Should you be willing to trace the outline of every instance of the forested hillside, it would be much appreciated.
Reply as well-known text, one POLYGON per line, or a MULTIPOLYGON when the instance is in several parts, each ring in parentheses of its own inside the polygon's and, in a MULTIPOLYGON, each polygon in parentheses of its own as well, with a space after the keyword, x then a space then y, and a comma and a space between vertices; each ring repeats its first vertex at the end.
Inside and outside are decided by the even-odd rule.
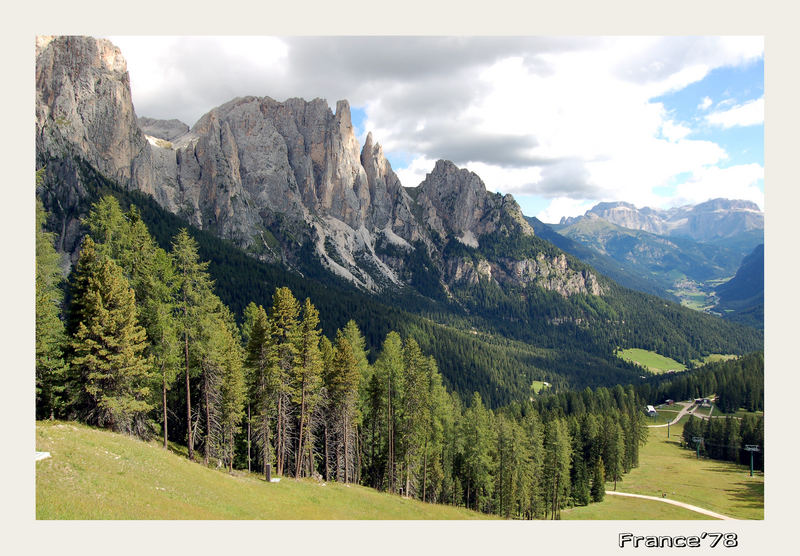
MULTIPOLYGON (((606 293, 602 296, 581 294, 565 297, 534 285, 517 289, 485 280, 458 284, 446 295, 424 259, 409 265, 416 274, 411 286, 387 291, 377 298, 326 271, 312 255, 300 259, 299 267, 292 268, 260 262, 217 236, 188 227, 198 244, 199 257, 209 262, 209 273, 215 281, 217 293, 239 322, 249 301, 267 306, 276 287, 287 286, 300 298, 311 297, 320 311, 321 329, 330 337, 351 318, 364 331, 369 359, 373 362, 384 336, 391 330, 416 338, 423 350, 434 353, 446 383, 465 398, 477 390, 492 408, 528 397, 533 380, 546 380, 555 386, 579 388, 636 381, 639 370, 613 356, 615 347, 638 347, 654 350, 683 362, 710 353, 744 353, 762 347, 761 334, 621 287, 601 277, 606 293)), ((179 217, 163 210, 150 196, 122 189, 77 159, 81 180, 79 214, 63 214, 57 199, 57 173, 48 173, 39 191, 53 209, 48 229, 61 231, 60 224, 88 212, 88 205, 109 193, 117 197, 122 207, 135 205, 159 246, 168 249, 172 238, 185 223, 179 217)), ((484 237, 478 250, 453 241, 444 250, 478 262, 488 255, 522 253, 567 257, 570 265, 587 273, 591 268, 538 237, 484 237)))
MULTIPOLYGON (((373 364, 368 361, 363 335, 352 319, 329 339, 319 327, 319 313, 309 298, 300 304, 288 287, 276 288, 268 308, 252 303, 246 307, 241 328, 217 294, 206 263, 199 258, 197 244, 184 229, 172 238, 169 252, 156 244, 135 207, 124 213, 114 197, 107 196, 94 204, 85 222, 88 231, 69 285, 69 304, 64 327, 59 318, 37 321, 37 414, 41 417, 68 418, 146 438, 161 434, 166 448, 170 438, 185 439, 189 458, 226 467, 271 470, 282 476, 317 477, 344 483, 358 483, 428 501, 453 504, 510 517, 558 517, 561 507, 601 499, 606 477, 615 481, 637 463, 638 446, 647 436, 633 389, 617 389, 612 397, 600 391, 590 413, 539 412, 528 402, 493 412, 476 392, 466 405, 444 386, 434 358, 424 354, 415 339, 388 332, 373 364)), ((37 267, 44 276, 58 276, 51 236, 38 229, 37 267)), ((59 304, 56 280, 42 281, 36 314, 54 314, 59 304)), ((45 217, 39 204, 39 223, 45 217)))

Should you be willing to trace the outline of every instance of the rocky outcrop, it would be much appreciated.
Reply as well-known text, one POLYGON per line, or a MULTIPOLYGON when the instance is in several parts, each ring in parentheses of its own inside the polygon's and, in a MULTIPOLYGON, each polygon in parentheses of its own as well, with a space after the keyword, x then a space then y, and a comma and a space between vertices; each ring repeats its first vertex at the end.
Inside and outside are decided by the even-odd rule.
POLYGON ((176 119, 166 120, 162 120, 145 117, 138 117, 138 124, 141 130, 148 136, 160 139, 167 142, 171 142, 187 133, 190 129, 188 125, 176 119))
POLYGON ((475 262, 445 254, 445 247, 452 239, 479 250, 481 237, 494 234, 523 238, 534 234, 513 197, 488 192, 478 175, 441 159, 418 187, 404 188, 371 133, 361 147, 354 133, 348 101, 339 100, 333 112, 325 100, 292 98, 282 102, 266 97, 238 97, 206 113, 190 129, 180 121, 137 118, 132 104, 126 64, 119 50, 108 41, 82 37, 37 38, 37 162, 48 165, 50 207, 72 206, 62 210, 62 249, 75 251, 79 233, 77 208, 83 193, 76 165, 85 163, 124 186, 151 194, 162 206, 200 228, 215 232, 265 259, 291 264, 303 245, 312 245, 320 261, 332 272, 364 288, 375 291, 405 284, 423 258, 446 285, 486 279, 515 286, 535 285, 567 295, 578 293, 602 294, 594 276, 572 270, 564 257, 479 260, 475 262))
POLYGON ((131 99, 126 63, 119 49, 107 40, 82 37, 36 37, 36 140, 37 158, 57 156, 69 153, 79 155, 105 175, 128 187, 135 188, 151 194, 155 193, 149 144, 137 123, 131 99))
POLYGON ((451 161, 439 160, 432 171, 418 187, 417 202, 422 208, 423 218, 431 228, 443 237, 453 236, 463 243, 472 247, 478 247, 478 236, 499 231, 533 235, 533 230, 523 217, 518 205, 511 195, 490 194, 478 175, 465 169, 459 169, 451 161))

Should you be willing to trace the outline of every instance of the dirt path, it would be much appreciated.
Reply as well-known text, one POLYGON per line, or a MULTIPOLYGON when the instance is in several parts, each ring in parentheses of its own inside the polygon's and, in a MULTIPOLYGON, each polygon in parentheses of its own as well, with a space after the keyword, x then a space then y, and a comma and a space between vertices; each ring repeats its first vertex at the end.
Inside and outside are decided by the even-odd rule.
POLYGON ((665 427, 676 424, 684 415, 689 414, 694 414, 696 407, 693 403, 681 402, 677 403, 683 406, 678 414, 671 422, 663 424, 655 425, 648 425, 648 428, 658 428, 665 427))
POLYGON ((685 503, 676 501, 670 499, 651 496, 628 493, 613 491, 606 491, 605 494, 610 495, 639 498, 663 502, 677 506, 722 520, 733 520, 734 518, 702 508, 685 503))

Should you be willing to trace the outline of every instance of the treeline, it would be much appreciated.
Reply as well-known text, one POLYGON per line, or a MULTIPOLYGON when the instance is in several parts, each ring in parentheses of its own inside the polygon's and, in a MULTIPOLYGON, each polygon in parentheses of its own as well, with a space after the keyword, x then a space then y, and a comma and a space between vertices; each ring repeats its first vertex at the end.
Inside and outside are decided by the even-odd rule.
POLYGON ((701 419, 692 415, 684 426, 682 439, 686 447, 693 450, 698 450, 698 454, 714 459, 729 461, 746 465, 750 465, 752 452, 753 469, 764 470, 764 417, 746 413, 742 418, 732 417, 701 419), (758 449, 750 452, 744 448, 748 446, 758 449))
POLYGON ((412 338, 389 331, 371 363, 363 333, 352 320, 335 332, 332 340, 322 332, 317 309, 308 298, 301 304, 287 287, 276 288, 270 307, 248 304, 241 327, 217 295, 206 264, 200 260, 196 243, 184 229, 173 237, 168 251, 156 244, 135 207, 124 213, 113 196, 95 203, 84 223, 88 231, 69 284, 62 285, 52 235, 43 232, 44 210, 37 204, 37 310, 36 331, 37 417, 77 419, 144 438, 162 436, 165 448, 171 439, 186 443, 191 460, 202 452, 203 463, 283 475, 362 484, 430 502, 456 504, 510 518, 559 518, 561 508, 603 499, 606 479, 616 481, 638 463, 638 451, 647 431, 634 389, 586 391, 582 410, 525 402, 492 412, 476 392, 467 406, 445 387, 435 360, 412 338), (66 316, 60 314, 64 286, 67 292, 66 316))
POLYGON ((764 410, 764 352, 756 352, 732 360, 709 363, 692 372, 658 376, 636 386, 637 394, 648 403, 664 403, 667 399, 680 400, 693 399, 710 396, 716 394, 718 400, 716 405, 723 413, 733 413, 740 409, 752 412, 764 410))

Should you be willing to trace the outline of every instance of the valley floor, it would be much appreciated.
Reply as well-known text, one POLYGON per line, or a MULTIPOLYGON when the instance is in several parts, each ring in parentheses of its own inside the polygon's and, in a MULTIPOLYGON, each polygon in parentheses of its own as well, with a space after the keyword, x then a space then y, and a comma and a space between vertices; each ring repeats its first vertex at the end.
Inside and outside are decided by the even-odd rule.
MULTIPOLYGON (((617 483, 617 492, 639 494, 661 498, 666 493, 667 498, 703 508, 736 519, 760 520, 764 518, 764 474, 757 471, 753 477, 749 477, 749 467, 732 463, 702 458, 697 460, 695 452, 679 446, 686 416, 677 424, 669 427, 669 439, 666 427, 650 428, 647 444, 641 448, 639 467, 632 470, 617 483)), ((603 502, 562 511, 562 519, 710 519, 706 516, 656 501, 614 496, 606 496, 603 502)), ((613 490, 613 483, 606 483, 607 490, 613 490)))

